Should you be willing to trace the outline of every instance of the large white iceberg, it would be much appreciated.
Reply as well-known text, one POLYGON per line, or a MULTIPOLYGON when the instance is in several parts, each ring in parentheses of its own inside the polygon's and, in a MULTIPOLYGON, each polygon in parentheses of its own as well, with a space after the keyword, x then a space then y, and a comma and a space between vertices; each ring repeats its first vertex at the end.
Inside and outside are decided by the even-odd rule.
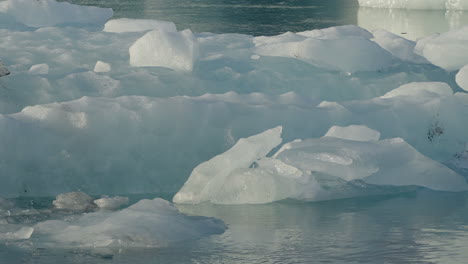
POLYGON ((413 9, 436 9, 459 10, 468 10, 468 3, 462 0, 359 0, 359 5, 364 7, 385 8, 413 9))
MULTIPOLYGON (((436 190, 451 191, 463 191, 468 190, 466 179, 443 165, 424 156, 400 138, 378 140, 379 133, 364 126, 351 126, 347 127, 332 127, 324 137, 316 139, 296 140, 286 144, 271 158, 264 156, 250 159, 250 163, 237 162, 245 153, 249 153, 250 147, 237 144, 230 150, 196 167, 183 187, 174 197, 174 203, 193 203, 208 202, 227 204, 250 204, 265 203, 290 198, 315 201, 373 194, 377 194, 375 185, 392 186, 420 186, 436 190), (225 166, 225 160, 230 160, 230 166, 225 166)), ((271 148, 277 145, 281 130, 276 129, 245 139, 256 143, 267 142, 264 146, 271 148)), ((381 194, 388 190, 382 188, 381 194)))
POLYGON ((66 2, 58 2, 54 0, 8 0, 3 12, 10 15, 19 22, 27 26, 34 27, 47 27, 64 24, 103 24, 114 14, 111 8, 101 8, 95 7, 74 5, 66 2))

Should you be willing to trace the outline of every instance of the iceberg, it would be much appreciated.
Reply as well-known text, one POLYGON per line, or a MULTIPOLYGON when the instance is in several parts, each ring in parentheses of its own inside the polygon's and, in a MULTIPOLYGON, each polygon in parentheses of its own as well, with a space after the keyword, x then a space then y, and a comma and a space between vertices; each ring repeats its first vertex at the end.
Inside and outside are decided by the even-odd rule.
MULTIPOLYGON (((379 140, 379 132, 363 126, 338 127, 334 126, 321 138, 315 139, 297 140, 284 144, 282 148, 271 157, 261 156, 249 163, 237 163, 231 152, 249 153, 250 147, 237 144, 230 150, 196 167, 187 181, 173 199, 177 203, 195 203, 208 202, 224 204, 255 204, 272 202, 289 198, 310 201, 315 201, 376 194, 376 186, 416 186, 445 191, 468 191, 468 185, 465 178, 445 166, 426 157, 400 138, 379 140), (232 165, 227 167, 224 160, 230 160, 232 165)), ((259 142, 264 141, 269 142, 271 130, 249 138, 259 142)), ((271 151, 276 144, 264 144, 271 151)), ((380 195, 389 190, 382 188, 380 195)))
POLYGON ((465 1, 459 0, 397 0, 359 0, 359 5, 363 7, 384 8, 412 9, 436 9, 459 10, 468 10, 468 5, 465 1))

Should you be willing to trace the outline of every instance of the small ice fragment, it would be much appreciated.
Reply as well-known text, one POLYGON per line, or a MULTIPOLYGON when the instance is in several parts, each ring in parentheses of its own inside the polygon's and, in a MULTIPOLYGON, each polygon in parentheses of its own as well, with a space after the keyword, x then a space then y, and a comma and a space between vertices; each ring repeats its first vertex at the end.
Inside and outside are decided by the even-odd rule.
POLYGON ((129 198, 127 197, 116 196, 114 197, 105 197, 98 199, 94 200, 94 204, 96 204, 99 208, 109 210, 116 210, 125 205, 129 203, 129 198))
POLYGON ((109 72, 111 71, 111 65, 107 63, 101 61, 97 61, 94 68, 94 72, 98 73, 109 72))
POLYGON ((260 59, 260 56, 256 54, 252 55, 251 58, 252 60, 256 60, 260 59))
POLYGON ((108 32, 120 33, 125 32, 138 32, 150 30, 159 30, 173 32, 177 31, 175 24, 173 22, 160 20, 146 19, 137 19, 122 18, 118 19, 113 19, 108 21, 105 25, 103 31, 108 32))
POLYGON ((93 198, 86 194, 78 191, 79 192, 71 192, 67 193, 59 194, 53 202, 54 207, 58 209, 74 210, 81 211, 92 209, 96 207, 96 206, 93 202, 93 198))
POLYGON ((30 67, 29 74, 34 75, 44 75, 49 73, 49 66, 46 64, 37 64, 30 67))

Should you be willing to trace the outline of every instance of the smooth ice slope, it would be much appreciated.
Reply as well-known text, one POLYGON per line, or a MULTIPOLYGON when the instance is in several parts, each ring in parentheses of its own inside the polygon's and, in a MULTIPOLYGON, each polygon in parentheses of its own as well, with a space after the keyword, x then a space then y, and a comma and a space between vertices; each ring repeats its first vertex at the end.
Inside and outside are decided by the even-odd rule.
POLYGON ((359 0, 359 4, 364 7, 385 8, 413 9, 436 9, 459 10, 468 10, 468 2, 461 0, 359 0))
POLYGON ((104 24, 113 14, 112 9, 99 8, 95 7, 74 5, 66 2, 58 2, 54 0, 8 0, 8 3, 4 12, 10 15, 19 22, 27 26, 34 27, 47 27, 65 24, 104 24))
POLYGON ((222 221, 213 218, 194 216, 189 216, 182 214, 170 203, 164 200, 157 198, 153 200, 142 200, 132 206, 116 212, 101 211, 82 215, 76 219, 72 218, 65 220, 51 220, 39 223, 33 226, 34 230, 30 239, 36 246, 45 247, 84 247, 88 248, 101 247, 163 247, 174 243, 198 239, 205 236, 222 233, 227 229, 222 221))
POLYGON ((247 138, 240 139, 231 149, 221 155, 219 155, 206 162, 201 164, 195 168, 187 181, 179 192, 173 198, 174 202, 181 203, 199 203, 212 200, 213 191, 224 183, 227 176, 235 169, 241 167, 248 167, 253 162, 258 159, 265 156, 275 147, 281 143, 281 137, 282 127, 276 127, 276 128, 268 130, 258 135, 247 138))
MULTIPOLYGON (((286 144, 271 159, 264 156, 248 164, 236 163, 220 173, 218 168, 225 168, 220 160, 236 160, 230 154, 231 150, 199 165, 181 190, 174 198, 174 202, 183 203, 198 203, 206 201, 223 204, 264 203, 290 198, 315 201, 365 195, 378 194, 376 185, 390 186, 420 186, 436 190, 451 191, 466 191, 468 187, 465 178, 446 167, 424 156, 400 138, 388 139, 377 141, 379 132, 363 126, 350 126, 348 127, 332 127, 324 137, 318 139, 296 140, 286 144), (205 168, 203 173, 211 177, 196 177, 200 168, 205 168), (214 169, 210 173, 209 168, 214 169)), ((243 153, 248 153, 249 149, 238 144, 233 148, 243 153)), ((264 133, 255 136, 259 142, 259 137, 269 138, 264 133)), ((389 189, 382 188, 379 193, 383 194, 389 189)))
POLYGON ((139 39, 129 48, 130 58, 130 65, 139 67, 150 66, 157 66, 169 68, 176 70, 187 71, 191 71, 198 54, 198 43, 190 30, 186 30, 179 32, 171 32, 160 30, 154 30, 149 32, 139 39))
POLYGON ((137 32, 151 30, 159 30, 171 32, 176 32, 177 30, 175 25, 173 22, 160 20, 144 19, 137 19, 121 18, 119 19, 113 19, 108 21, 105 25, 103 31, 108 32, 122 33, 125 32, 137 32))

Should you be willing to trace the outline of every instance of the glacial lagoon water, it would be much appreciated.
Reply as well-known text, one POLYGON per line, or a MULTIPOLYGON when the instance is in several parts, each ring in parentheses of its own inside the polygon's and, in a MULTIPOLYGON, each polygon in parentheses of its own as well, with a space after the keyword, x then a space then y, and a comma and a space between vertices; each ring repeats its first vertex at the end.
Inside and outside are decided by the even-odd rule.
MULTIPOLYGON (((5 245, 0 245, 0 263, 10 264, 21 263, 74 263, 78 264, 115 263, 261 263, 464 263, 468 255, 466 248, 468 244, 468 193, 449 193, 420 190, 401 194, 311 203, 300 203, 289 201, 260 205, 225 206, 208 204, 196 205, 178 205, 180 211, 189 214, 211 216, 224 220, 229 228, 224 234, 211 236, 194 242, 185 242, 170 247, 151 249, 52 249, 21 247, 5 245)), ((43 205, 51 201, 43 200, 43 205)), ((138 195, 134 200, 142 198, 138 195)))
MULTIPOLYGON (((27 243, 0 244, 0 264, 33 263, 87 263, 249 263, 464 263, 468 257, 468 193, 437 192, 423 189, 389 195, 309 203, 286 201, 262 205, 178 205, 179 210, 188 214, 215 217, 224 221, 229 226, 225 233, 162 248, 140 249, 119 248, 113 249, 81 249, 39 248, 27 243)), ((113 7, 116 17, 151 18, 175 21, 179 29, 189 28, 196 32, 235 33, 258 35, 273 35, 287 31, 301 31, 338 25, 357 24, 366 28, 383 27, 393 32, 413 39, 435 32, 442 32, 468 23, 467 16, 464 12, 390 10, 359 9, 355 0, 295 1, 216 1, 169 1, 75 0, 71 3, 113 7)), ((49 219, 52 198, 20 197, 15 202, 26 211, 21 218, 6 217, 0 220, 24 224, 49 219)), ((170 200, 175 193, 163 194, 149 194, 130 197, 133 203, 142 198, 152 198, 158 196, 170 200)))

